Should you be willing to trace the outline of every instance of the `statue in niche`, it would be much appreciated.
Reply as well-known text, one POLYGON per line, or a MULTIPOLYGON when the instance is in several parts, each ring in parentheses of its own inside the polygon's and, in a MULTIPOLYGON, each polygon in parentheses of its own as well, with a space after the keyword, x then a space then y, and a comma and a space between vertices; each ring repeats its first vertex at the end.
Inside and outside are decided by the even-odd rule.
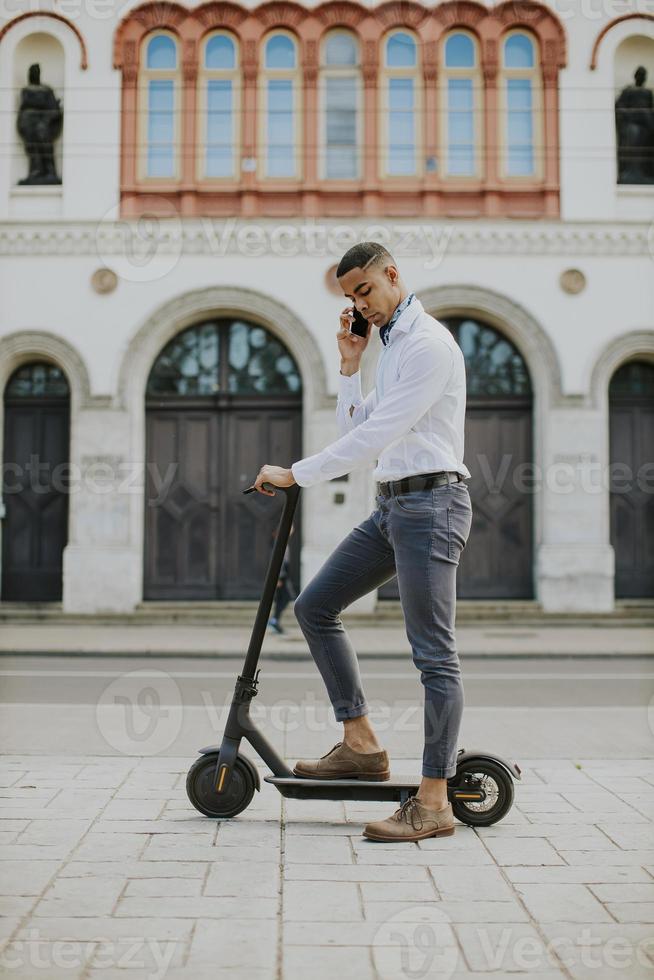
POLYGON ((635 84, 626 86, 620 93, 615 102, 618 166, 618 184, 647 184, 654 183, 654 94, 651 89, 644 87, 648 72, 643 66, 639 66, 634 73, 635 84))
POLYGON ((31 64, 28 71, 28 85, 22 89, 17 120, 17 128, 23 142, 29 161, 29 172, 27 177, 18 182, 22 185, 62 184, 61 178, 57 176, 54 159, 54 142, 61 133, 63 121, 63 110, 51 87, 40 82, 40 64, 31 64))

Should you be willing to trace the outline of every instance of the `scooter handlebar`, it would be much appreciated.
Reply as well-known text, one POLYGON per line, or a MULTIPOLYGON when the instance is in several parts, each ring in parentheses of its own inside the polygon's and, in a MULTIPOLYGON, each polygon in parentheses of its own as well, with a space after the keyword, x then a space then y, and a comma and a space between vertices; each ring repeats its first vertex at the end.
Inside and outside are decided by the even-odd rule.
MULTIPOLYGON (((269 483, 265 482, 262 485, 264 489, 270 490, 274 492, 280 490, 287 494, 293 490, 299 491, 299 485, 295 484, 288 487, 283 487, 275 486, 269 483)), ((257 487, 253 485, 241 491, 244 495, 253 492, 257 492, 257 487)))

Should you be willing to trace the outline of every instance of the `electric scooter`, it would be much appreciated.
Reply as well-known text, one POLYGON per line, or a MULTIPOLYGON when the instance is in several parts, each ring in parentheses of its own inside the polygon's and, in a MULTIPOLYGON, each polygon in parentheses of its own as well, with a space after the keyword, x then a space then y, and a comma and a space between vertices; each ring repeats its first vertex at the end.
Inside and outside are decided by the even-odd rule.
MULTIPOLYGON (((396 801, 401 804, 418 791, 420 778, 396 777, 383 782, 358 779, 338 779, 322 780, 296 776, 256 726, 250 716, 250 702, 258 694, 259 672, 258 663, 276 587, 300 491, 298 484, 283 489, 265 483, 263 488, 285 492, 286 498, 265 579, 263 590, 242 671, 237 680, 221 744, 200 748, 200 755, 188 772, 186 786, 188 797, 198 811, 212 818, 231 818, 244 811, 261 787, 259 773, 253 762, 239 750, 245 739, 272 771, 264 779, 286 797, 295 799, 396 801)), ((458 752, 456 774, 448 779, 447 794, 455 815, 462 823, 473 826, 488 826, 499 821, 510 810, 514 797, 513 780, 521 780, 521 768, 515 763, 488 752, 460 748, 458 752)), ((257 492, 254 485, 241 492, 257 492)))

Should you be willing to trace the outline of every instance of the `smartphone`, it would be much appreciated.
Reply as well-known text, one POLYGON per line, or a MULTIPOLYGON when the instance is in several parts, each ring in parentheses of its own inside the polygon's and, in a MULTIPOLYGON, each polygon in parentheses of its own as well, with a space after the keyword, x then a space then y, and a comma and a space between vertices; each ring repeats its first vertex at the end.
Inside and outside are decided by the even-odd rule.
POLYGON ((367 319, 355 308, 353 308, 353 312, 354 318, 351 324, 350 331, 354 334, 365 339, 368 335, 369 324, 367 319))

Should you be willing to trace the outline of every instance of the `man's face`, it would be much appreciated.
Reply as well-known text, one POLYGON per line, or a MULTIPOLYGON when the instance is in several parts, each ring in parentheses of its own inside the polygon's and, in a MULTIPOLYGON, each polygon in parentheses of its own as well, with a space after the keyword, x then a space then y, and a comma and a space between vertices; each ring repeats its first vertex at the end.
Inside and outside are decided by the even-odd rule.
POLYGON ((338 281, 345 295, 369 321, 372 326, 381 327, 388 322, 400 300, 399 272, 394 264, 382 261, 369 264, 365 270, 357 267, 344 274, 338 281))

